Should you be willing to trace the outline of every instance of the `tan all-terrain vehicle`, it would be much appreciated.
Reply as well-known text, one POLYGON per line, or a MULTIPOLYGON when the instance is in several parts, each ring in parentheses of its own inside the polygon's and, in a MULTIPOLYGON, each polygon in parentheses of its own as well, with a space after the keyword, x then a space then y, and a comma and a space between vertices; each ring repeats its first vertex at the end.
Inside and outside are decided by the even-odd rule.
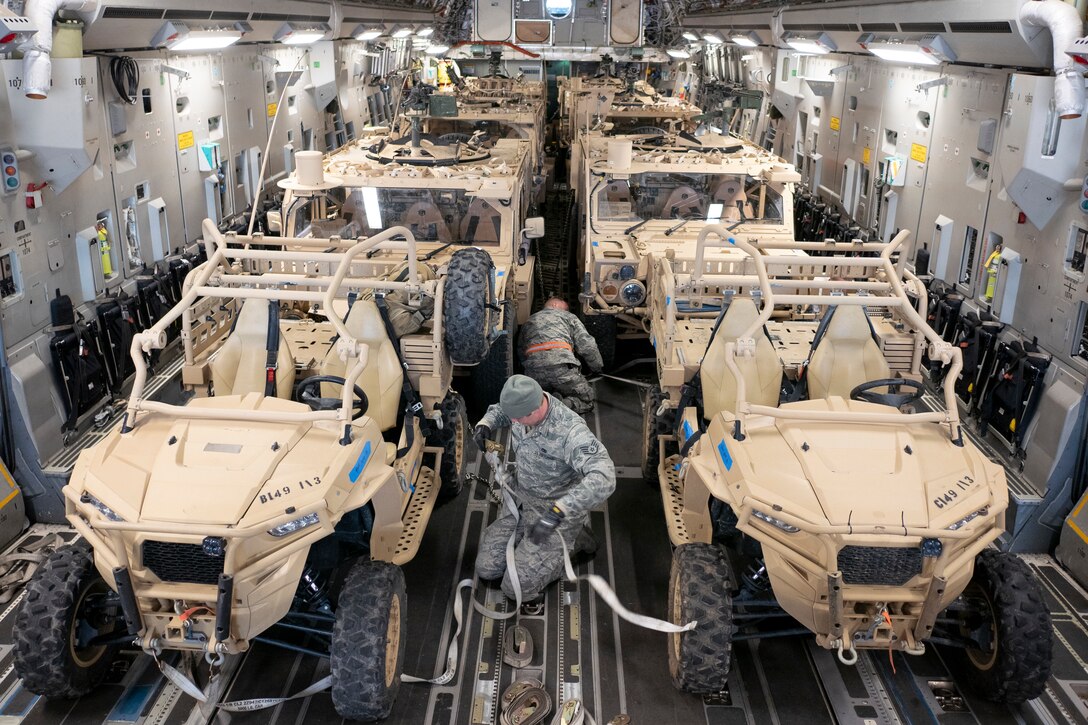
POLYGON ((27 690, 50 697, 75 697, 91 691, 107 673, 118 646, 134 644, 154 657, 173 650, 215 662, 249 649, 255 638, 330 656, 332 700, 343 717, 370 720, 387 716, 398 690, 404 647, 405 583, 399 566, 414 557, 436 501, 457 495, 463 483, 466 417, 463 399, 450 390, 451 366, 443 348, 443 281, 422 275, 412 232, 399 226, 355 243, 342 240, 222 236, 209 220, 204 227, 208 261, 188 274, 183 299, 151 328, 135 336, 131 350, 137 373, 122 425, 80 455, 64 493, 68 519, 83 539, 51 556, 27 588, 15 625, 14 665, 27 690), (185 406, 144 398, 148 353, 166 345, 166 328, 180 320, 185 350, 183 382, 198 393, 185 406), (433 318, 416 334, 395 334, 385 293, 434 304, 433 318), (398 249, 407 262, 397 274, 390 263, 366 258, 377 248, 398 249), (320 645, 299 642, 298 631, 310 632, 320 645))
MULTIPOLYGON (((452 362, 470 375, 465 392, 472 400, 484 404, 497 401, 502 385, 513 372, 515 330, 531 313, 535 259, 530 249, 531 241, 544 235, 542 217, 528 218, 532 178, 531 170, 532 144, 529 140, 502 138, 485 145, 453 139, 444 140, 422 133, 426 95, 406 111, 413 114, 413 133, 398 139, 376 132, 325 156, 323 171, 343 184, 324 195, 299 196, 288 189, 283 200, 283 230, 296 237, 339 235, 344 238, 369 236, 391 225, 401 225, 413 231, 421 259, 444 281, 444 345, 452 362)), ((382 244, 367 254, 372 261, 400 270, 406 262, 405 249, 382 244)))
POLYGON ((695 254, 697 236, 704 227, 718 223, 729 225, 737 234, 754 234, 764 241, 793 241, 793 190, 800 177, 792 165, 744 139, 709 132, 700 136, 652 131, 647 133, 614 135, 598 131, 583 133, 573 155, 580 165, 582 215, 577 233, 581 309, 587 328, 593 333, 609 367, 617 336, 648 337, 651 310, 646 293, 652 271, 650 255, 690 258, 695 254))
POLYGON ((762 242, 754 235, 732 235, 725 226, 711 225, 701 230, 695 259, 655 258, 651 316, 661 385, 645 407, 647 448, 656 447, 656 464, 670 538, 675 546, 669 592, 669 615, 674 624, 698 620, 696 630, 670 636, 668 657, 674 683, 683 690, 707 693, 725 688, 734 634, 745 639, 778 633, 759 624, 778 610, 789 615, 845 664, 855 663, 859 648, 919 655, 929 642, 960 648, 982 695, 1011 703, 1040 695, 1050 673, 1051 629, 1041 590, 1024 562, 989 547, 1004 531, 1008 494, 1004 470, 964 437, 953 386, 962 365, 959 349, 942 340, 925 322, 925 289, 913 275, 900 276, 892 259, 908 236, 905 231, 889 243, 762 242), (925 400, 919 361, 926 346, 931 360, 945 365, 943 408, 935 399, 925 400), (783 389, 793 389, 792 402, 781 402, 783 389), (784 374, 804 384, 783 386, 784 374), (723 313, 698 314, 716 305, 723 313))

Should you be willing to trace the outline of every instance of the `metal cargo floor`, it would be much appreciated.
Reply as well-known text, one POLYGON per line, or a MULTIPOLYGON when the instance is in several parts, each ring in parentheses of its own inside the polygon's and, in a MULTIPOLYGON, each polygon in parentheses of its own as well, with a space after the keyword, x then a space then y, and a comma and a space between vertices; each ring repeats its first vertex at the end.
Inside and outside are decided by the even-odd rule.
MULTIPOLYGON (((523 674, 542 677, 554 700, 580 696, 601 725, 620 712, 629 714, 634 725, 682 724, 899 723, 1088 723, 1088 597, 1049 556, 1027 556, 1046 590, 1055 628, 1054 674, 1043 697, 1015 708, 1000 707, 975 697, 958 674, 955 651, 932 646, 923 657, 863 652, 856 667, 846 668, 808 636, 736 642, 728 692, 706 699, 674 691, 667 671, 666 636, 624 623, 582 583, 550 587, 544 614, 520 619, 533 632, 537 655, 523 674)), ((604 509, 593 513, 593 527, 602 545, 595 558, 579 570, 606 578, 630 610, 664 618, 670 554, 659 494, 639 474, 641 411, 635 389, 612 381, 597 382, 600 406, 588 419, 610 451, 620 473, 619 487, 604 509)), ((161 725, 187 723, 275 724, 340 723, 327 692, 255 713, 231 714, 207 706, 206 712, 160 676, 149 658, 131 651, 119 661, 105 686, 78 701, 52 701, 24 692, 13 674, 10 642, 16 599, 0 615, 0 725, 134 723, 161 725)), ((444 653, 451 631, 452 586, 470 575, 481 531, 496 512, 479 483, 454 503, 435 513, 416 559, 405 567, 409 598, 405 625, 407 673, 431 677, 445 670, 444 653)), ((500 661, 504 623, 486 620, 468 607, 457 674, 448 686, 403 684, 389 724, 496 724, 496 697, 516 673, 500 661)), ((249 653, 233 661, 225 700, 291 695, 328 673, 328 661, 258 643, 249 653)), ((495 607, 503 601, 496 589, 483 587, 475 595, 495 607)), ((470 468, 486 474, 470 441, 470 468)), ((27 536, 38 536, 45 528, 37 526, 27 536)))

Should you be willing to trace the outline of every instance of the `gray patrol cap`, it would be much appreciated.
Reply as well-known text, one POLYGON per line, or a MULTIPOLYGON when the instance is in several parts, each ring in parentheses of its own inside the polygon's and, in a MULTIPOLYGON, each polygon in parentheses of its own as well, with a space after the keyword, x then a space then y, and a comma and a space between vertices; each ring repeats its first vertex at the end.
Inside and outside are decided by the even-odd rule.
POLYGON ((506 381, 500 395, 500 406, 503 412, 510 418, 519 418, 527 416, 539 408, 543 399, 543 391, 539 384, 532 378, 522 375, 513 375, 506 381))

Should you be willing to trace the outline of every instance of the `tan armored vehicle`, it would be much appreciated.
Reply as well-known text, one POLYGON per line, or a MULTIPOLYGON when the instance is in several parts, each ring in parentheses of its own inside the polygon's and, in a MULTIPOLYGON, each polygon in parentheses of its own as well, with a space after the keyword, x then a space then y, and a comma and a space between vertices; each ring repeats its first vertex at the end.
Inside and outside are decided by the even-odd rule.
POLYGON ((398 691, 404 647, 405 583, 399 566, 414 557, 437 499, 456 495, 463 483, 464 401, 449 389, 451 367, 442 345, 443 279, 426 279, 415 260, 421 252, 409 230, 398 226, 354 244, 342 240, 221 236, 209 220, 204 229, 209 260, 188 274, 183 300, 151 328, 134 337, 135 380, 122 425, 80 456, 64 493, 68 519, 83 540, 52 555, 29 585, 15 623, 14 665, 27 690, 50 697, 75 697, 91 691, 103 678, 119 645, 134 643, 155 658, 170 650, 208 659, 214 670, 226 657, 247 650, 255 638, 330 656, 332 701, 343 717, 370 720, 387 716, 398 691), (181 322, 186 362, 182 380, 198 394, 185 406, 145 399, 146 354, 166 345, 166 327, 181 322), (373 295, 395 291, 434 304, 433 324, 396 342, 384 299, 373 295), (396 274, 391 263, 366 257, 379 248, 399 250, 406 262, 396 274), (298 642, 296 632, 310 632, 316 645, 298 642))
POLYGON ((615 136, 593 131, 582 136, 575 155, 579 160, 584 215, 579 230, 580 293, 586 325, 594 334, 608 365, 616 336, 648 336, 651 312, 646 295, 652 268, 649 256, 693 258, 698 234, 705 226, 717 223, 727 224, 739 234, 757 234, 762 240, 793 241, 793 190, 800 177, 790 164, 743 139, 711 133, 702 135, 653 133, 615 136))
MULTIPOLYGON (((444 280, 444 344, 452 363, 469 371, 468 398, 481 403, 496 401, 502 385, 513 371, 513 340, 517 325, 527 319, 531 310, 535 259, 529 252, 530 241, 543 235, 543 219, 527 217, 532 180, 530 170, 534 144, 527 140, 499 139, 487 146, 468 141, 436 138, 421 132, 425 102, 416 105, 413 133, 399 139, 380 134, 361 138, 325 157, 324 171, 343 184, 321 196, 299 196, 288 189, 283 202, 285 231, 299 237, 334 233, 344 238, 369 236, 395 224, 412 230, 421 259, 444 280)), ((368 253, 369 260, 399 271, 407 261, 403 247, 381 245, 368 253)))
POLYGON ((962 366, 960 350, 942 340, 924 321, 925 290, 913 275, 900 276, 892 260, 908 233, 888 243, 835 244, 763 241, 754 234, 734 234, 718 224, 701 230, 694 259, 655 257, 651 307, 659 373, 670 398, 657 391, 646 407, 648 443, 657 446, 657 470, 674 554, 668 602, 671 622, 699 621, 697 629, 669 637, 669 665, 676 687, 695 692, 720 692, 731 666, 731 638, 743 627, 745 639, 767 634, 758 622, 780 608, 847 664, 856 662, 860 648, 920 655, 930 642, 962 649, 978 690, 991 699, 1016 703, 1039 695, 1050 673, 1051 629, 1041 590, 1022 560, 988 547, 1003 533, 1008 496, 1004 471, 965 438, 958 415, 953 384, 962 366), (925 403, 919 367, 924 346, 932 359, 946 366, 943 408, 925 403), (802 378, 808 394, 782 403, 783 375, 802 378), (690 312, 713 305, 726 308, 719 318, 690 312), (693 368, 701 384, 678 386, 693 368))

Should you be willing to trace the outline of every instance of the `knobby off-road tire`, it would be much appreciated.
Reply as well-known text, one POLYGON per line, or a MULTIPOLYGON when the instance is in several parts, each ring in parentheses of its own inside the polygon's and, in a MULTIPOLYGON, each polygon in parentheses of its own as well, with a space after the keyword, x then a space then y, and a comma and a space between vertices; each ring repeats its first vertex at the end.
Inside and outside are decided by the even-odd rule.
POLYGON ((404 627, 406 598, 404 577, 401 568, 387 562, 363 560, 356 563, 349 572, 339 597, 330 650, 330 661, 332 680, 331 696, 336 710, 342 717, 352 720, 373 721, 388 717, 395 701, 400 683, 405 647, 404 627))
POLYGON ((1051 672, 1052 631, 1049 612, 1045 604, 1041 590, 1029 567, 1015 555, 994 550, 985 550, 976 558, 974 575, 965 594, 983 597, 990 609, 993 644, 991 651, 967 648, 966 660, 976 674, 970 681, 984 697, 999 702, 1018 703, 1041 696, 1051 672))
POLYGON ((667 407, 662 415, 658 416, 657 412, 662 402, 666 399, 662 390, 657 385, 649 389, 643 410, 642 433, 642 473, 645 480, 651 484, 655 484, 659 481, 658 468, 660 461, 659 435, 674 435, 673 422, 675 415, 675 409, 667 407))
POLYGON ((485 359, 470 372, 470 386, 472 401, 479 407, 481 416, 490 404, 498 402, 501 391, 506 381, 514 372, 514 354, 516 327, 516 304, 512 301, 507 301, 504 305, 502 329, 505 333, 496 338, 491 344, 490 349, 485 359))
POLYGON ((481 249, 471 247, 457 250, 450 259, 443 295, 443 323, 446 348, 452 362, 458 365, 476 365, 487 357, 489 349, 489 336, 495 317, 490 305, 494 297, 494 264, 489 254, 481 249))
POLYGON ((731 665, 731 651, 733 630, 729 564, 720 548, 712 544, 685 544, 674 549, 670 578, 668 602, 669 621, 682 626, 694 620, 699 624, 694 630, 668 635, 668 658, 670 674, 674 684, 680 690, 700 694, 719 693, 725 689, 731 665))
POLYGON ((443 504, 453 500, 459 495, 463 487, 466 466, 465 443, 468 438, 467 432, 469 423, 464 400, 460 394, 450 391, 440 406, 442 428, 434 430, 427 440, 427 445, 442 448, 442 457, 439 471, 440 485, 437 503, 443 504))
POLYGON ((82 621, 81 610, 89 596, 108 593, 109 589, 94 565, 90 546, 84 541, 58 549, 49 557, 26 587, 26 596, 19 608, 14 624, 13 641, 14 666, 24 688, 36 694, 62 698, 73 698, 86 694, 95 688, 107 674, 117 649, 116 645, 79 648, 75 641, 78 623, 82 621))
POLYGON ((594 338, 603 362, 603 368, 606 372, 614 367, 615 361, 618 326, 617 320, 613 315, 585 315, 582 319, 587 330, 594 338))

